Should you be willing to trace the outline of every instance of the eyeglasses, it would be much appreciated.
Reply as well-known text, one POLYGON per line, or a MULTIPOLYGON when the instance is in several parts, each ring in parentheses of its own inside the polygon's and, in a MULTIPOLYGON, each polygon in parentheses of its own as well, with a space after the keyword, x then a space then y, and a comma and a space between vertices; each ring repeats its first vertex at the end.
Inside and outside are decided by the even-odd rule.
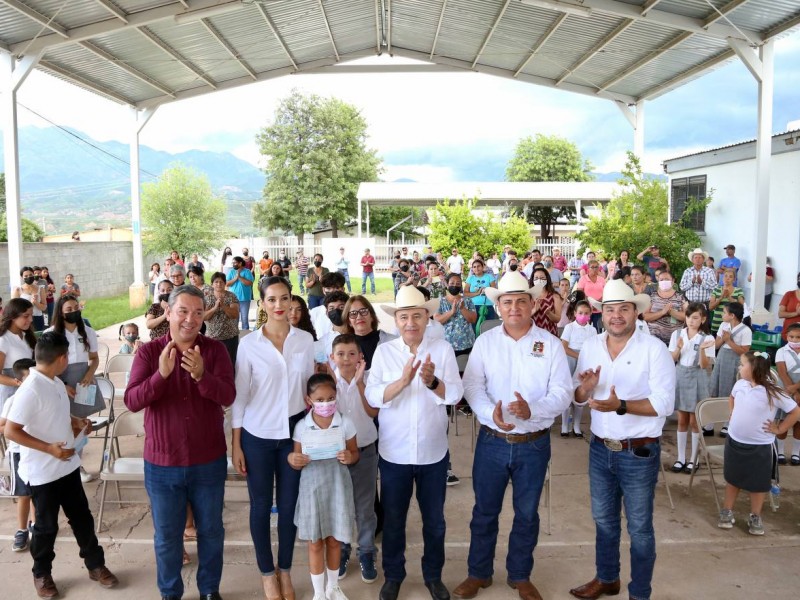
POLYGON ((348 315, 350 319, 354 319, 360 316, 365 317, 369 315, 370 313, 369 309, 365 308, 361 308, 361 309, 349 311, 348 315))

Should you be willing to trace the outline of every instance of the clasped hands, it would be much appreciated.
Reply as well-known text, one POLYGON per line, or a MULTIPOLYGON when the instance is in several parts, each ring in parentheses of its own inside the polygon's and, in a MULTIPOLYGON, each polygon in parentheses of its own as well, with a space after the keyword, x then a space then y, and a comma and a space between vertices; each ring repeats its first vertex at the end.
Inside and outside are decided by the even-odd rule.
MULTIPOLYGON (((514 392, 516 400, 509 402, 507 406, 509 414, 517 418, 523 420, 527 420, 531 418, 532 414, 528 404, 518 391, 514 392)), ((515 424, 507 423, 503 420, 502 401, 497 401, 492 415, 493 421, 500 430, 507 432, 515 428, 515 424)))
MULTIPOLYGON (((200 350, 199 345, 195 345, 194 348, 189 348, 182 353, 181 362, 181 368, 188 372, 195 381, 199 381, 203 377, 204 371, 204 362, 200 350)), ((165 347, 159 357, 159 372, 163 379, 167 379, 173 371, 177 362, 177 350, 176 343, 173 339, 165 347)))
POLYGON ((616 394, 614 384, 610 388, 609 398, 602 400, 598 400, 591 396, 599 382, 601 367, 600 365, 595 369, 589 369, 578 374, 580 384, 579 388, 587 399, 589 407, 600 412, 615 412, 621 405, 620 400, 616 394))
POLYGON ((433 384, 435 376, 435 365, 431 360, 430 354, 427 355, 424 361, 415 361, 416 356, 412 356, 405 365, 400 379, 404 387, 408 386, 413 380, 416 375, 418 375, 423 384, 427 387, 433 384))

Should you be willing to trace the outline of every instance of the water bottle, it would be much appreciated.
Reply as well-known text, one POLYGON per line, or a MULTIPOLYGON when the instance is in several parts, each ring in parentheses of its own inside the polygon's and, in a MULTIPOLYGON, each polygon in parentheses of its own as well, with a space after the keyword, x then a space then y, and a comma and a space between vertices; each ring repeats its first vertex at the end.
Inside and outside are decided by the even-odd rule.
POLYGON ((278 521, 278 510, 277 506, 271 506, 270 523, 270 529, 277 529, 278 521))
POLYGON ((775 511, 779 508, 780 504, 780 494, 781 490, 780 486, 777 482, 773 480, 770 491, 771 497, 771 506, 773 511, 775 511))

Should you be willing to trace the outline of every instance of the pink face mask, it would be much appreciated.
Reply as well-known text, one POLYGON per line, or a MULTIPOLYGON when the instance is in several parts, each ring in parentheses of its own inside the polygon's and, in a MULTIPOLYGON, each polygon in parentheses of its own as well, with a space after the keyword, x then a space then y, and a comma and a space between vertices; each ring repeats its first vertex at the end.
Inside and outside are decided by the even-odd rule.
POLYGON ((800 342, 788 342, 789 347, 793 350, 796 351, 800 351, 800 342))
POLYGON ((583 314, 579 314, 577 315, 576 315, 575 319, 578 324, 583 326, 587 324, 590 320, 590 315, 583 314))
POLYGON ((328 402, 313 402, 313 409, 314 413, 321 417, 325 418, 330 417, 336 412, 336 401, 332 401, 328 402))
POLYGON ((669 280, 661 280, 658 282, 659 288, 660 290, 664 291, 668 291, 672 289, 673 287, 673 282, 669 280))

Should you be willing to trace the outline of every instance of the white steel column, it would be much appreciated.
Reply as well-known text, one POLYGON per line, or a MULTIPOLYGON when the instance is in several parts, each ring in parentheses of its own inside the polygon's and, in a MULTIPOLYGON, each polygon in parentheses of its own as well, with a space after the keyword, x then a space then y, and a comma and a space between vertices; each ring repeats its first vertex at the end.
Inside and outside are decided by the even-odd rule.
POLYGON ((130 110, 133 121, 131 130, 130 147, 131 212, 132 216, 133 251, 133 264, 134 268, 133 281, 129 291, 130 306, 134 308, 144 306, 147 301, 147 292, 148 288, 143 279, 144 272, 141 230, 140 181, 139 150, 139 136, 141 131, 155 113, 156 108, 141 110, 131 106, 130 110))
POLYGON ((358 234, 358 238, 362 238, 362 202, 360 198, 357 198, 357 214, 358 234))
POLYGON ((22 84, 38 62, 41 54, 27 56, 18 61, 8 53, 0 52, 0 79, 2 95, 2 112, 4 139, 4 163, 7 221, 9 273, 10 284, 16 284, 22 260, 21 208, 20 199, 18 131, 16 94, 22 84))
POLYGON ((640 100, 632 105, 627 105, 619 101, 614 102, 628 121, 634 131, 634 137, 633 152, 642 162, 645 148, 644 139, 644 118, 645 112, 644 108, 645 100, 640 100))

